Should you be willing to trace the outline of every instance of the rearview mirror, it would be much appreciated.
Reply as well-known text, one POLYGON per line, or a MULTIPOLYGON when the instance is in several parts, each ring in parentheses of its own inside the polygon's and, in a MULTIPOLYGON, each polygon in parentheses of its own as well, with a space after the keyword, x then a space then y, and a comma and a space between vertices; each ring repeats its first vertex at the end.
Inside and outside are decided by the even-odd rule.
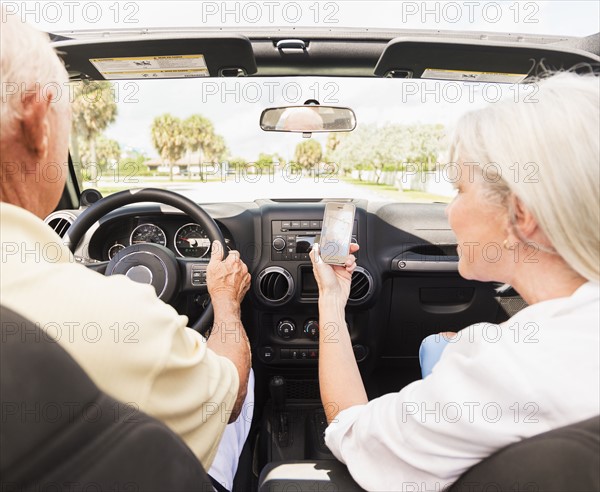
POLYGON ((351 131, 356 127, 356 118, 354 113, 350 108, 312 105, 269 108, 262 112, 260 120, 260 126, 263 131, 290 132, 309 133, 351 131))

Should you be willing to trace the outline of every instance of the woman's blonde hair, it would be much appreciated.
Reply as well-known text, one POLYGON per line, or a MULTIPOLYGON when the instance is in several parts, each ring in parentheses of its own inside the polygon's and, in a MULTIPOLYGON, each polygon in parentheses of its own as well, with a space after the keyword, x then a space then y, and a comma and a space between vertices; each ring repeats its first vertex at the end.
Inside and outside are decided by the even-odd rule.
POLYGON ((534 216, 553 249, 573 270, 589 280, 598 282, 600 277, 600 181, 599 176, 600 160, 600 79, 593 74, 580 75, 570 72, 562 72, 537 80, 527 93, 527 98, 515 101, 514 96, 465 115, 457 123, 451 145, 451 160, 456 163, 459 157, 476 163, 483 171, 484 190, 487 197, 510 210, 510 196, 515 195, 534 216))

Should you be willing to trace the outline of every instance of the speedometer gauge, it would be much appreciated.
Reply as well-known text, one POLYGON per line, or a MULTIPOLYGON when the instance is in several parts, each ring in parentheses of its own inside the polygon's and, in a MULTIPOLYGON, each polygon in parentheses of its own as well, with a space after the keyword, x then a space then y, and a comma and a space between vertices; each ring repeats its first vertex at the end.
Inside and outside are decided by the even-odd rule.
POLYGON ((184 257, 201 258, 207 255, 210 248, 211 242, 204 230, 200 225, 191 223, 183 226, 176 232, 175 239, 175 248, 180 255, 184 257))
POLYGON ((130 245, 145 243, 150 243, 159 244, 166 247, 166 236, 163 230, 159 227, 153 224, 141 224, 133 230, 130 239, 130 245))
POLYGON ((125 246, 119 243, 116 243, 108 249, 108 256, 109 260, 113 258, 116 254, 125 248, 125 246))

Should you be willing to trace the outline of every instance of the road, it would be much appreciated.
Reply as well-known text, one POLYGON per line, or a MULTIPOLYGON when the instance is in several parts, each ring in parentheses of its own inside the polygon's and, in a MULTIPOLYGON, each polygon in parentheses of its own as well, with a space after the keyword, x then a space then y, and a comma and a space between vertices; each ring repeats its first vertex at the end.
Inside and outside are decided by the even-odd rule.
MULTIPOLYGON (((161 183, 161 187, 177 192, 199 203, 224 202, 246 202, 261 198, 281 199, 298 198, 359 198, 371 201, 381 201, 387 199, 382 194, 336 179, 318 176, 314 178, 291 179, 285 176, 251 176, 228 176, 226 181, 211 181, 203 183, 191 179, 189 183, 161 183)), ((139 183, 143 186, 157 186, 159 183, 139 183)))

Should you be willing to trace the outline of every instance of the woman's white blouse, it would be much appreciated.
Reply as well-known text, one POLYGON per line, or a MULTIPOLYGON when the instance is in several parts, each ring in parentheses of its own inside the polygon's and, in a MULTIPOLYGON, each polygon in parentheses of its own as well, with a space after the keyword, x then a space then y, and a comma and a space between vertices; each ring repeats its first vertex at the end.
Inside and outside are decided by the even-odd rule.
POLYGON ((405 387, 400 391, 342 411, 326 430, 326 443, 336 457, 347 465, 354 479, 366 490, 440 490, 457 479, 464 471, 502 447, 531 436, 600 414, 599 378, 600 326, 599 285, 588 281, 569 297, 541 302, 527 307, 502 324, 478 323, 460 331, 457 339, 448 345, 430 375, 405 387))

